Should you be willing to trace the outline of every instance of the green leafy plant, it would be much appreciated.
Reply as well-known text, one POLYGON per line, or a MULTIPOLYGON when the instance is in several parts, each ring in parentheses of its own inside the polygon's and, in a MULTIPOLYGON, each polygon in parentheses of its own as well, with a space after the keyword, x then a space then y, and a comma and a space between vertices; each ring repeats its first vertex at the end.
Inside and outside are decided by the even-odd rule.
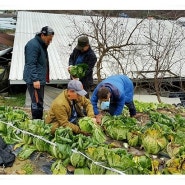
POLYGON ((33 170, 33 165, 30 163, 28 163, 24 165, 21 169, 22 170, 26 171, 25 172, 25 174, 33 174, 34 168, 33 170))
POLYGON ((84 63, 80 64, 78 64, 70 67, 70 74, 75 78, 80 78, 84 77, 88 67, 88 65, 84 63))
POLYGON ((12 95, 8 97, 2 97, 0 100, 0 105, 3 105, 15 107, 15 106, 18 107, 23 107, 25 104, 25 99, 26 95, 25 93, 22 93, 18 94, 12 95))

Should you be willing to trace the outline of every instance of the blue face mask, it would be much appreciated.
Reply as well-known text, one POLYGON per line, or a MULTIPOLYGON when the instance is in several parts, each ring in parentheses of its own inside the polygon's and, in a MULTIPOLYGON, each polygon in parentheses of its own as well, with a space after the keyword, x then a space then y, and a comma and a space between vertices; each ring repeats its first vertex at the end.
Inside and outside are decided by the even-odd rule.
POLYGON ((109 108, 110 102, 108 101, 102 101, 100 107, 101 110, 109 110, 109 108))

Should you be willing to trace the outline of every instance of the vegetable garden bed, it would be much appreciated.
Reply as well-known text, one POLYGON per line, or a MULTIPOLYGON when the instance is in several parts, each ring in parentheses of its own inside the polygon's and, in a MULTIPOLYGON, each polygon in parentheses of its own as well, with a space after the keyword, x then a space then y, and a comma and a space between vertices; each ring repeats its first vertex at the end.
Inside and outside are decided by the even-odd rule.
MULTIPOLYGON (((58 128, 54 137, 50 133, 50 125, 45 124, 43 120, 30 120, 29 116, 25 111, 18 109, 14 109, 10 107, 0 107, 0 134, 6 143, 13 146, 12 151, 18 151, 15 159, 23 162, 27 160, 31 161, 32 168, 37 170, 32 170, 32 174, 76 174, 149 174, 185 174, 185 149, 184 145, 185 141, 185 111, 183 107, 175 107, 171 105, 150 103, 144 103, 135 101, 136 107, 138 113, 137 118, 130 118, 128 115, 128 110, 125 108, 123 116, 114 116, 104 115, 101 126, 97 125, 93 126, 89 117, 82 118, 83 124, 83 129, 91 129, 91 136, 86 136, 79 134, 75 136, 69 128, 58 128), (38 158, 42 159, 42 164, 33 164, 38 158), (32 160, 34 155, 39 157, 32 160)), ((15 172, 21 174, 20 172, 27 174, 31 172, 21 168, 15 172)), ((3 169, 5 174, 8 174, 9 167, 3 169)), ((28 170, 31 167, 27 166, 28 170)))

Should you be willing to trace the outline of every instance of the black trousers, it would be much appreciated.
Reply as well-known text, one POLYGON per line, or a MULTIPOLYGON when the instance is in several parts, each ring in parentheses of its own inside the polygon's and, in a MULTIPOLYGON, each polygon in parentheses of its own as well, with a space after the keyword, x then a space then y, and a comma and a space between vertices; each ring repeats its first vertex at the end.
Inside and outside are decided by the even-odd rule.
POLYGON ((33 84, 27 84, 27 87, 30 95, 31 101, 31 107, 32 119, 42 119, 43 117, 43 111, 44 89, 44 85, 42 85, 41 84, 40 89, 35 89, 33 86, 33 84))

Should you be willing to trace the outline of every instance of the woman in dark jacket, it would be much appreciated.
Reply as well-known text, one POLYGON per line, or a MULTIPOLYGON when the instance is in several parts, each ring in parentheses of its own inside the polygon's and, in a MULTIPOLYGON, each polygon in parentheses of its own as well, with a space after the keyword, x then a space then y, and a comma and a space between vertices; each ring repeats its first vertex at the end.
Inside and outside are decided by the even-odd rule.
POLYGON ((46 26, 42 28, 40 32, 36 34, 34 38, 29 41, 28 42, 25 46, 25 64, 23 74, 23 78, 27 85, 28 90, 31 98, 31 103, 32 119, 42 119, 43 115, 43 107, 44 91, 44 87, 47 81, 48 83, 49 81, 49 62, 47 49, 53 38, 54 34, 54 33, 53 29, 47 26, 46 26))
POLYGON ((78 38, 78 42, 77 46, 73 49, 73 51, 70 56, 69 61, 69 72, 70 70, 70 65, 75 65, 79 64, 84 63, 88 65, 88 68, 84 77, 80 79, 79 79, 82 83, 84 88, 88 93, 86 96, 88 98, 89 98, 89 94, 90 89, 93 84, 93 69, 97 61, 97 58, 94 52, 91 48, 89 44, 89 40, 88 37, 84 36, 78 38))

